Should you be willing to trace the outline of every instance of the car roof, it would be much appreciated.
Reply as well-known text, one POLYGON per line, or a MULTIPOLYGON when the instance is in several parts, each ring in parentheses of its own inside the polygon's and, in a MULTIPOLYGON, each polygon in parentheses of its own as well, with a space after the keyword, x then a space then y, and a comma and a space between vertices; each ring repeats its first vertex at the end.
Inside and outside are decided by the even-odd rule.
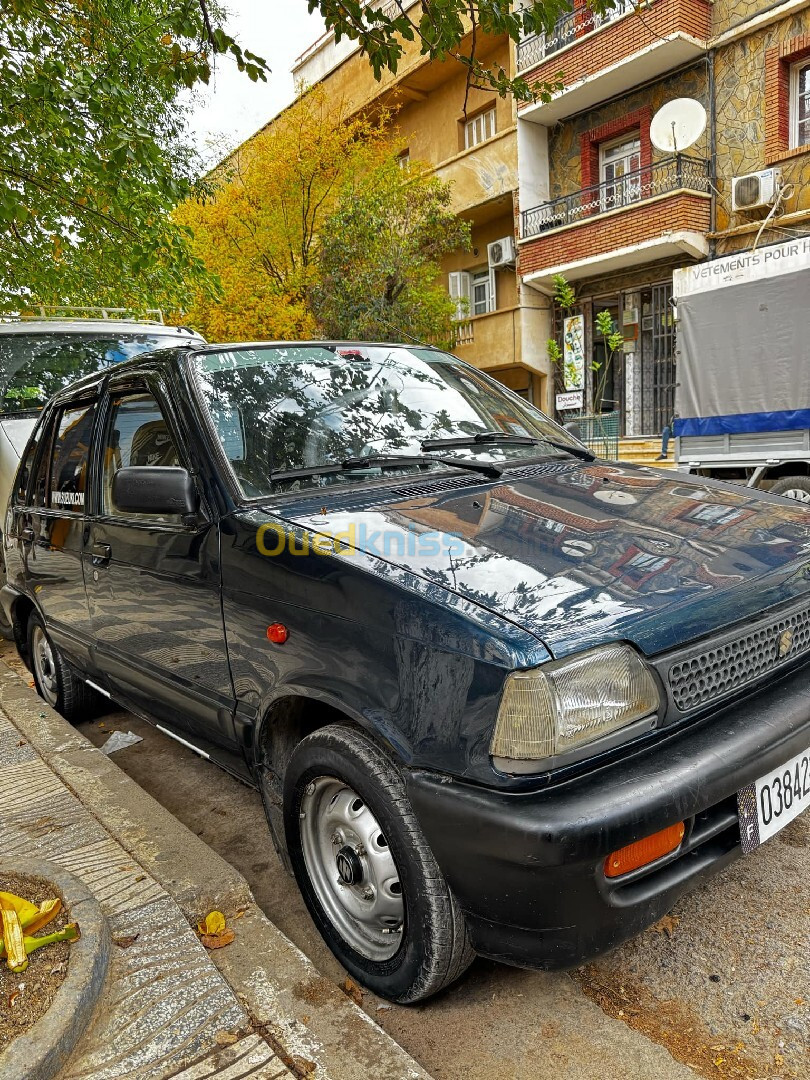
POLYGON ((117 335, 149 333, 164 336, 179 336, 190 341, 203 340, 196 332, 188 328, 170 325, 155 321, 96 319, 62 319, 56 318, 34 319, 0 320, 0 336, 11 334, 43 335, 56 333, 95 334, 113 334, 117 335))

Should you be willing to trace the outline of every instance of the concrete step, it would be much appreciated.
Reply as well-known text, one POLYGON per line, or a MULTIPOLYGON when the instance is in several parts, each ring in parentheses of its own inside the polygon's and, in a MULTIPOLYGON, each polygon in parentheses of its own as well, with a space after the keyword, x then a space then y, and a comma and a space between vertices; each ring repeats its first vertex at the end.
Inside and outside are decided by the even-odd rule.
POLYGON ((671 469, 675 468, 674 453, 674 447, 670 444, 668 457, 664 460, 657 460, 661 450, 661 439, 657 438, 623 438, 619 440, 618 455, 619 460, 636 464, 653 466, 658 468, 671 469))

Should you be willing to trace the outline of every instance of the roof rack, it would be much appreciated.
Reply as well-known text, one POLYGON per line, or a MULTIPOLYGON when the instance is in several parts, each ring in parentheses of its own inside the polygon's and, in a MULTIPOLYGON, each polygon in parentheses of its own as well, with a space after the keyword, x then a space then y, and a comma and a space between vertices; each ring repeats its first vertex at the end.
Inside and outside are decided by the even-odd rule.
POLYGON ((162 309, 135 309, 107 307, 58 306, 40 305, 32 309, 31 313, 21 314, 20 318, 25 319, 62 320, 72 318, 81 318, 124 321, 147 321, 165 324, 162 309))

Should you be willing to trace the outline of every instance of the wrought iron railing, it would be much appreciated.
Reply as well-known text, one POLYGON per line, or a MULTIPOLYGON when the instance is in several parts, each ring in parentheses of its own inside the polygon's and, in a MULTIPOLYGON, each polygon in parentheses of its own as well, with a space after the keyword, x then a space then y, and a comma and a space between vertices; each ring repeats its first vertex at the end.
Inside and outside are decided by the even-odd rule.
POLYGON ((615 179, 603 182, 523 211, 522 216, 522 238, 535 236, 549 230, 579 222, 595 215, 623 208, 654 197, 684 189, 706 192, 711 191, 710 164, 708 160, 681 154, 664 159, 615 179))
POLYGON ((635 0, 615 0, 613 6, 600 15, 587 8, 578 7, 557 19, 553 28, 548 32, 531 35, 520 41, 517 50, 517 65, 519 72, 533 67, 579 38, 591 32, 633 10, 635 6, 635 0))
POLYGON ((599 457, 614 460, 618 457, 618 446, 620 419, 621 413, 617 410, 598 414, 566 416, 566 420, 572 425, 572 432, 599 457))

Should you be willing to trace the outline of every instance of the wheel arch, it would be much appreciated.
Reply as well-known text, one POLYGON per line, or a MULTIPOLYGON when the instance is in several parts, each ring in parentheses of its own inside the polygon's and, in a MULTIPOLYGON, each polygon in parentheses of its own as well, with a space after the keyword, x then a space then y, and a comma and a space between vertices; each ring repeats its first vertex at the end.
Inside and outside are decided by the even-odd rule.
POLYGON ((257 725, 253 741, 253 761, 266 813, 276 849, 286 868, 290 870, 282 813, 284 784, 286 770, 294 750, 306 736, 329 725, 340 724, 361 730, 395 761, 397 756, 368 719, 342 701, 333 700, 321 693, 296 687, 290 688, 273 699, 266 707, 257 725))

